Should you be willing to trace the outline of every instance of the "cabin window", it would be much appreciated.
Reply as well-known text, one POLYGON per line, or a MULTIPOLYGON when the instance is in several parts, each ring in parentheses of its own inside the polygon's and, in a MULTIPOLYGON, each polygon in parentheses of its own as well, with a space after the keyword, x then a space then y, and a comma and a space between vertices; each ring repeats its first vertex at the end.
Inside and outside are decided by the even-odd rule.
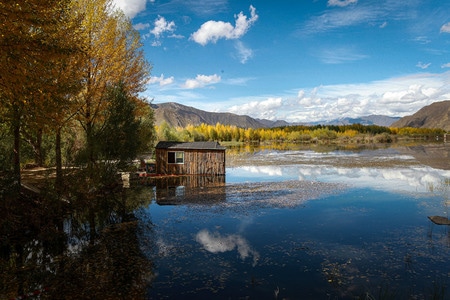
POLYGON ((171 164, 183 164, 184 162, 184 152, 168 152, 168 163, 171 164))

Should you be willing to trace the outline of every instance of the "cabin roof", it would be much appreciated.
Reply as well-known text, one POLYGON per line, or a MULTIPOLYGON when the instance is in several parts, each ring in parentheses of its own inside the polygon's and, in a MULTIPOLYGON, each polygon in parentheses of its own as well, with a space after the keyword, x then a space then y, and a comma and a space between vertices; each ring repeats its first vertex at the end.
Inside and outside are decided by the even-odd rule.
POLYGON ((204 142, 187 142, 167 141, 159 141, 155 148, 158 149, 167 149, 178 150, 176 149, 185 150, 224 150, 227 148, 223 146, 222 146, 217 142, 210 142, 212 141, 204 142))

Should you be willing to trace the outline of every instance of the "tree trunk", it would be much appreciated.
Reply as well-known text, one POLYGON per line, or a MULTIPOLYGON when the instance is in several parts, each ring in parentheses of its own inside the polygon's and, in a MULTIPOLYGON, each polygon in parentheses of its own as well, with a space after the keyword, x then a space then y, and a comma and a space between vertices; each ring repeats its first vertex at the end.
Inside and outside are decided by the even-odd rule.
POLYGON ((87 162, 89 175, 92 179, 93 177, 93 172, 95 164, 95 154, 94 147, 95 143, 94 138, 94 132, 93 127, 91 123, 88 123, 86 127, 86 144, 87 158, 87 162))
POLYGON ((14 184, 15 184, 18 191, 20 191, 21 181, 20 159, 20 138, 21 140, 20 133, 20 115, 18 110, 17 107, 14 111, 13 131, 14 140, 13 159, 13 170, 14 184))
POLYGON ((36 130, 31 130, 27 132, 27 130, 23 130, 23 128, 21 128, 22 139, 24 140, 32 147, 34 156, 34 161, 35 165, 42 167, 44 165, 43 161, 44 161, 42 150, 42 138, 43 134, 42 132, 42 128, 40 128, 36 130))
POLYGON ((55 184, 57 192, 59 196, 63 190, 63 182, 62 165, 61 144, 61 128, 58 128, 56 132, 55 150, 56 170, 56 175, 55 184))
POLYGON ((38 129, 37 133, 36 134, 36 142, 34 146, 35 160, 35 164, 40 167, 41 167, 45 164, 43 163, 42 144, 42 138, 43 132, 42 134, 42 129, 38 129))

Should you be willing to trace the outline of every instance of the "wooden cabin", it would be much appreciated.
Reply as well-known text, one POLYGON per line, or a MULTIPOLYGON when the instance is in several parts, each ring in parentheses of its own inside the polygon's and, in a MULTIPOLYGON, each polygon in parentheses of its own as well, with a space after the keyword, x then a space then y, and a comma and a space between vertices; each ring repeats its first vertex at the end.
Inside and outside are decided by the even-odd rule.
POLYGON ((156 174, 175 175, 225 175, 225 147, 221 146, 218 142, 185 142, 161 141, 155 146, 156 162, 156 174))

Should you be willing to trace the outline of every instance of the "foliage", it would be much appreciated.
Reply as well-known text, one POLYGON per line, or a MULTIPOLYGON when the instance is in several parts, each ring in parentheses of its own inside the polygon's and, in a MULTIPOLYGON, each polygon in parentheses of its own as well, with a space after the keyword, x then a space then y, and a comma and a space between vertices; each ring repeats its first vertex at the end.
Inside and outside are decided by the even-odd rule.
POLYGON ((8 129, 9 128, 6 128, 5 124, 0 123, 0 172, 5 172, 3 171, 11 170, 11 163, 12 161, 10 156, 12 153, 11 147, 13 144, 12 142, 13 138, 10 133, 8 129))
MULTIPOLYGON (((182 139, 178 137, 177 130, 169 125, 167 122, 163 122, 160 126, 157 126, 156 131, 158 140, 163 141, 181 141, 182 139)), ((188 139, 184 140, 188 142, 188 139)))
POLYGON ((421 128, 403 127, 405 128, 399 128, 395 129, 398 135, 408 136, 412 137, 417 136, 429 136, 431 137, 445 134, 445 131, 441 129, 421 128))
POLYGON ((46 111, 48 101, 52 94, 56 93, 63 83, 55 80, 54 74, 61 62, 80 49, 75 37, 77 22, 72 22, 76 15, 70 12, 70 0, 50 0, 45 2, 37 0, 20 0, 18 1, 4 1, 0 2, 0 45, 1 50, 0 65, 2 72, 0 79, 0 118, 7 123, 13 139, 13 145, 12 149, 14 175, 17 183, 20 183, 20 164, 21 160, 20 153, 21 135, 25 127, 34 124, 37 131, 41 130, 44 124, 37 124, 37 112, 41 110, 46 111))
POLYGON ((82 66, 84 73, 82 77, 85 83, 81 93, 77 98, 79 110, 76 116, 86 135, 86 143, 87 163, 91 165, 98 159, 98 147, 96 138, 103 128, 110 112, 110 106, 114 103, 108 100, 111 87, 121 84, 124 91, 130 99, 137 97, 137 93, 141 92, 144 85, 147 81, 150 67, 144 59, 138 34, 133 28, 130 22, 123 14, 113 10, 113 3, 109 0, 94 1, 86 0, 79 0, 77 10, 85 16, 82 21, 82 32, 85 51, 82 66))
POLYGON ((309 126, 303 125, 287 126, 272 128, 245 129, 234 126, 220 124, 212 125, 203 124, 196 126, 190 125, 185 128, 178 128, 170 127, 167 123, 163 123, 159 126, 156 126, 158 139, 163 140, 188 141, 205 141, 212 140, 228 142, 286 142, 309 143, 313 142, 328 143, 389 143, 394 141, 400 137, 411 138, 417 137, 428 138, 433 138, 444 135, 445 131, 438 129, 410 128, 392 128, 374 125, 363 125, 359 124, 343 125, 317 125, 309 126))
POLYGON ((20 183, 22 166, 30 162, 36 165, 56 166, 57 178, 61 179, 63 163, 70 164, 82 149, 86 155, 83 162, 92 165, 100 158, 128 159, 142 151, 148 151, 155 139, 153 112, 148 104, 138 97, 148 80, 151 67, 145 59, 139 35, 121 11, 116 10, 112 0, 91 1, 87 0, 20 0, 0 2, 0 47, 1 51, 0 64, 2 71, 0 78, 0 142, 2 171, 14 171, 15 183, 20 183), (112 95, 112 91, 119 87, 123 97, 112 95), (115 147, 106 147, 105 143, 111 145, 115 147))
POLYGON ((137 108, 135 112, 140 113, 135 116, 139 119, 140 126, 138 132, 139 146, 136 153, 146 153, 152 150, 155 144, 156 140, 156 133, 154 123, 154 112, 150 105, 146 102, 140 99, 137 104, 137 108))
POLYGON ((139 150, 144 152, 149 150, 147 141, 153 141, 153 132, 147 128, 152 127, 151 116, 148 115, 143 118, 139 118, 138 114, 138 107, 139 99, 132 99, 127 93, 123 84, 119 84, 110 88, 107 97, 109 104, 106 112, 106 120, 104 125, 98 135, 98 140, 100 156, 108 160, 118 160, 122 165, 137 156, 139 150))

